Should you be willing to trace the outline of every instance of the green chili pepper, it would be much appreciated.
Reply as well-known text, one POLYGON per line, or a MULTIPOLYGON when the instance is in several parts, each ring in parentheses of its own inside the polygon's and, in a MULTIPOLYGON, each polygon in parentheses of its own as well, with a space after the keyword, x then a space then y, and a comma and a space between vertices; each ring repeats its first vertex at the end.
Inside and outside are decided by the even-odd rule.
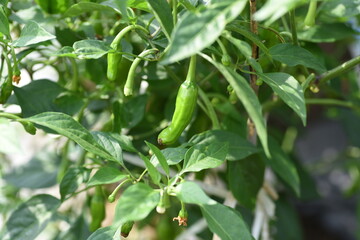
POLYGON ((117 52, 121 52, 122 48, 121 44, 121 40, 125 35, 127 33, 132 30, 137 29, 139 29, 147 33, 149 32, 146 29, 141 26, 137 25, 130 25, 121 30, 110 45, 114 52, 112 52, 108 53, 108 58, 107 77, 108 79, 113 81, 117 78, 119 65, 121 61, 122 57, 121 53, 117 52))
POLYGON ((174 143, 179 137, 183 131, 190 122, 192 118, 193 113, 196 106, 198 90, 195 80, 196 56, 192 56, 190 62, 190 66, 186 80, 182 83, 178 91, 176 100, 175 109, 171 124, 159 134, 158 139, 158 143, 161 145, 166 145, 174 143))
POLYGON ((317 0, 311 0, 309 4, 309 6, 307 14, 304 22, 306 26, 310 26, 309 27, 314 25, 315 23, 316 12, 317 6, 317 0))
POLYGON ((101 224, 105 217, 105 200, 103 195, 101 186, 96 186, 95 191, 95 193, 91 200, 90 207, 90 211, 92 220, 90 224, 90 231, 94 231, 102 226, 101 225, 101 224))
POLYGON ((158 51, 157 49, 151 49, 143 51, 136 59, 135 59, 131 65, 129 70, 128 75, 124 88, 124 94, 125 96, 129 96, 133 95, 134 82, 136 69, 143 57, 154 53, 158 51))
POLYGON ((4 104, 10 96, 12 92, 13 88, 12 79, 12 77, 8 76, 5 81, 1 83, 0 81, 0 104, 4 104))
POLYGON ((129 221, 125 223, 121 226, 121 236, 126 238, 129 234, 132 229, 133 225, 134 225, 134 221, 129 221))

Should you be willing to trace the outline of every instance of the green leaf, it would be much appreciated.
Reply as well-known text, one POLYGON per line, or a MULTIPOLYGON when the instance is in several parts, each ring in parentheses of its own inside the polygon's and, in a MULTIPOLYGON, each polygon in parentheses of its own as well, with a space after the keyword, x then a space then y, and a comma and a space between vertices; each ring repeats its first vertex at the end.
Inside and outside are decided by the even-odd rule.
POLYGON ((97 143, 93 136, 90 133, 90 132, 68 115, 62 113, 50 112, 46 112, 31 117, 26 119, 32 122, 41 126, 49 128, 57 133, 66 137, 74 141, 86 150, 105 159, 117 162, 119 161, 116 159, 97 143))
POLYGON ((97 59, 108 53, 109 50, 111 50, 110 46, 104 42, 99 40, 87 39, 88 40, 83 40, 75 42, 73 45, 74 53, 81 59, 97 59))
POLYGON ((89 238, 86 239, 88 240, 121 240, 121 235, 120 231, 121 229, 117 227, 111 226, 107 226, 109 227, 105 227, 97 229, 94 233, 91 234, 89 238))
MULTIPOLYGON (((185 154, 188 149, 184 147, 178 146, 180 147, 172 148, 166 148, 162 150, 161 151, 166 160, 168 165, 175 165, 182 161, 184 158, 185 154)), ((150 160, 155 167, 156 167, 159 165, 159 161, 156 156, 157 155, 153 155, 150 160)))
POLYGON ((148 6, 148 4, 146 0, 127 0, 127 3, 128 7, 139 9, 147 12, 150 12, 150 10, 148 6))
POLYGON ((246 42, 232 37, 231 35, 227 34, 224 36, 241 52, 256 72, 263 72, 261 66, 256 60, 252 58, 252 50, 250 45, 246 42))
POLYGON ((111 154, 111 156, 115 159, 122 165, 124 164, 123 161, 122 149, 118 141, 114 138, 108 133, 104 132, 92 132, 92 135, 99 145, 104 148, 107 152, 111 154))
MULTIPOLYGON (((37 153, 30 161, 18 167, 7 173, 3 176, 4 180, 8 183, 19 188, 28 188, 32 189, 45 188, 50 187, 56 184, 56 180, 60 163, 60 157, 53 152, 47 152, 43 151, 37 153)), ((0 139, 1 144, 3 144, 0 139)))
POLYGON ((145 108, 147 100, 147 96, 145 95, 140 95, 130 99, 129 101, 125 103, 124 108, 124 113, 122 117, 126 123, 126 128, 131 128, 135 126, 143 119, 145 111, 145 108))
POLYGON ((228 131, 220 130, 210 130, 193 136, 189 141, 189 143, 199 146, 200 145, 209 145, 212 143, 227 142, 229 145, 228 153, 226 159, 232 161, 239 160, 260 151, 260 150, 246 140, 240 136, 234 133, 228 131))
POLYGON ((24 27, 21 31, 20 37, 16 40, 13 42, 13 46, 16 47, 22 47, 29 46, 35 44, 53 39, 57 38, 56 37, 48 32, 37 23, 33 21, 29 21, 24 27))
POLYGON ((254 18, 255 20, 260 21, 266 20, 266 25, 269 25, 278 19, 291 10, 300 5, 308 2, 308 0, 269 0, 255 13, 254 18))
POLYGON ((267 156, 270 156, 266 129, 266 125, 264 119, 262 115, 261 106, 256 95, 252 89, 247 81, 240 75, 231 69, 224 66, 218 63, 213 60, 208 56, 204 54, 199 54, 204 58, 216 67, 222 74, 234 89, 236 94, 244 106, 250 117, 254 123, 259 137, 265 152, 267 156))
POLYGON ((197 172, 203 170, 203 169, 214 168, 222 164, 224 161, 228 152, 229 143, 224 142, 216 142, 206 146, 202 145, 200 146, 196 145, 192 147, 186 152, 184 161, 183 168, 180 174, 187 172, 197 172))
POLYGON ((167 1, 168 0, 147 0, 149 7, 160 24, 166 37, 169 39, 174 26, 173 25, 173 21, 172 14, 170 6, 167 1))
POLYGON ((161 63, 167 64, 175 62, 191 56, 199 52, 213 43, 221 34, 225 28, 226 24, 235 19, 243 10, 247 2, 244 0, 227 0, 219 3, 210 5, 203 9, 203 11, 195 13, 187 12, 183 15, 175 27, 172 34, 171 39, 172 40, 167 53, 161 63))
POLYGON ((160 200, 160 193, 147 185, 143 183, 138 183, 131 186, 124 191, 118 202, 116 206, 115 213, 115 223, 124 223, 128 221, 135 221, 144 219, 152 210, 156 207, 160 200))
POLYGON ((22 110, 23 117, 29 117, 40 113, 47 112, 63 112, 67 114, 74 114, 80 110, 84 103, 81 97, 69 94, 66 89, 62 87, 58 84, 52 81, 48 80, 37 80, 33 81, 25 86, 20 88, 14 86, 14 92, 17 100, 22 110))
POLYGON ((2 239, 5 240, 16 240, 35 239, 44 229, 50 221, 60 204, 60 201, 56 198, 49 195, 41 194, 33 197, 27 201, 23 203, 12 213, 10 217, 6 223, 6 228, 5 233, 2 239))
POLYGON ((155 155, 157 158, 161 166, 167 175, 168 177, 169 175, 169 166, 165 157, 161 151, 154 145, 146 141, 145 142, 146 144, 151 150, 155 155))
POLYGON ((270 137, 269 140, 269 145, 271 154, 271 158, 267 158, 267 162, 270 166, 280 177, 280 178, 290 186, 299 197, 300 191, 300 181, 298 173, 296 168, 294 164, 291 160, 283 151, 279 145, 274 139, 270 137))
POLYGON ((211 205, 201 205, 201 209, 202 213, 206 220, 209 228, 212 232, 217 234, 222 240, 253 240, 248 227, 239 213, 232 209, 228 207, 218 203, 211 205))
POLYGON ((278 44, 270 48, 269 51, 272 57, 276 60, 286 64, 290 66, 302 65, 307 67, 318 71, 321 73, 325 71, 326 71, 326 69, 323 65, 312 53, 305 49, 301 47, 291 44, 286 43, 282 44, 278 44))
POLYGON ((112 137, 117 140, 121 147, 124 151, 134 152, 138 152, 136 148, 133 145, 131 139, 131 137, 125 135, 121 135, 116 133, 110 133, 111 137, 112 137))
POLYGON ((88 186, 92 186, 105 184, 109 184, 121 181, 122 180, 127 177, 127 175, 122 173, 122 172, 115 168, 111 167, 101 167, 94 175, 89 181, 87 184, 88 186))
POLYGON ((108 6, 92 2, 80 2, 76 4, 73 4, 63 15, 64 19, 66 17, 74 17, 82 14, 88 12, 101 11, 114 12, 114 9, 108 6))
POLYGON ((141 158, 144 162, 151 178, 155 184, 159 185, 160 183, 161 176, 157 169, 155 167, 150 161, 147 157, 140 153, 139 154, 141 158))
POLYGON ((55 0, 57 1, 49 0, 35 0, 36 3, 46 12, 50 14, 53 14, 60 13, 64 12, 70 7, 71 3, 69 0, 55 0))
POLYGON ((67 46, 65 46, 63 47, 57 51, 53 53, 49 54, 52 56, 67 57, 69 57, 76 58, 77 56, 74 52, 74 51, 73 47, 67 46))
POLYGON ((340 18, 350 18, 360 14, 360 0, 334 0, 330 1, 326 1, 322 3, 321 8, 321 12, 326 15, 333 18, 333 17, 340 18))
POLYGON ((255 206, 258 192, 263 184, 264 173, 265 169, 265 165, 260 156, 256 154, 246 158, 241 161, 231 162, 228 163, 228 175, 227 173, 229 188, 234 196, 239 202, 242 205, 248 208, 253 209, 255 206))
POLYGON ((87 169, 80 167, 82 168, 69 168, 65 173, 65 174, 60 183, 60 190, 61 200, 64 201, 65 199, 76 191, 80 184, 84 182, 84 175, 86 171, 89 171, 87 169))
POLYGON ((304 95, 301 85, 298 82, 294 77, 286 73, 268 73, 260 74, 262 73, 257 73, 258 76, 272 88, 274 92, 276 92, 283 101, 298 114, 302 121, 304 126, 306 125, 306 107, 304 95))
POLYGON ((216 202, 207 196, 204 192, 196 183, 187 181, 181 183, 174 188, 173 191, 176 195, 176 197, 184 203, 195 204, 201 205, 202 204, 215 204, 216 202))
POLYGON ((334 42, 342 39, 349 38, 353 38, 353 36, 359 33, 355 31, 350 27, 346 24, 342 23, 331 23, 327 24, 318 24, 302 32, 298 32, 298 39, 303 40, 311 42, 334 42))
POLYGON ((0 148, 0 153, 10 154, 11 153, 17 153, 22 152, 22 150, 20 146, 20 137, 15 127, 9 120, 4 118, 0 118, 0 133, 1 131, 0 138, 0 143, 1 141, 0 148))
POLYGON ((9 26, 9 22, 6 14, 3 7, 1 5, 0 8, 0 33, 3 33, 4 35, 9 36, 10 32, 9 26))

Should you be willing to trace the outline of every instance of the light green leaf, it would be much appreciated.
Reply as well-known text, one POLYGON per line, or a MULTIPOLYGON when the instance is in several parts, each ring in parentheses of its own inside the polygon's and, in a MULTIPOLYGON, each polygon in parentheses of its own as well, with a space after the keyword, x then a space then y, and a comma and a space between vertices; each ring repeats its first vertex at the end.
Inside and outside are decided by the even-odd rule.
POLYGON ((104 132, 92 132, 92 135, 99 145, 102 147, 109 153, 122 165, 123 165, 123 159, 122 150, 120 145, 119 142, 108 133, 104 132))
POLYGON ((162 61, 165 64, 167 64, 175 62, 191 56, 199 52, 213 43, 221 34, 225 28, 226 24, 235 19, 242 11, 248 1, 242 0, 227 0, 216 4, 210 5, 203 9, 203 11, 195 13, 187 12, 183 15, 175 27, 171 37, 172 42, 169 46, 169 49, 162 61))
POLYGON ((254 123, 259 137, 265 152, 267 156, 270 156, 267 137, 266 126, 264 119, 262 115, 261 106, 256 95, 252 89, 247 81, 240 75, 231 69, 224 66, 218 63, 213 60, 208 56, 204 54, 199 54, 204 58, 216 67, 222 74, 234 89, 236 94, 244 106, 250 117, 254 123))
POLYGON ((300 5, 308 2, 308 0, 269 0, 255 13, 254 18, 255 20, 260 21, 266 20, 266 25, 269 25, 278 19, 291 10, 300 5))
MULTIPOLYGON (((168 164, 169 165, 173 165, 177 164, 183 160, 186 152, 188 149, 184 147, 178 146, 180 147, 172 148, 166 148, 162 150, 161 151, 165 158, 168 164)), ((159 165, 159 161, 156 156, 157 155, 153 155, 150 160, 155 167, 156 167, 159 165)))
POLYGON ((306 125, 306 107, 304 95, 303 91, 301 86, 295 78, 290 75, 286 73, 263 73, 265 74, 258 73, 257 75, 272 88, 274 92, 276 92, 283 101, 298 114, 302 121, 304 126, 306 125))
POLYGON ((124 223, 128 221, 135 221, 144 219, 152 210, 156 207, 160 200, 160 193, 147 185, 143 183, 138 183, 131 186, 126 189, 121 196, 116 206, 115 213, 115 223, 124 223))
POLYGON ((92 186, 105 184, 109 184, 121 181, 122 180, 128 176, 125 174, 124 174, 117 169, 112 167, 101 167, 94 175, 89 181, 87 184, 88 186, 92 186))
POLYGON ((154 145, 146 141, 145 142, 147 145, 155 155, 161 166, 167 175, 169 176, 169 166, 165 157, 161 151, 154 145))
POLYGON ((229 188, 233 194, 240 204, 248 208, 253 209, 255 206, 258 192, 263 184, 264 173, 265 169, 265 165, 263 161, 258 154, 256 154, 246 158, 241 161, 231 162, 228 163, 228 180, 229 188))
POLYGON ((158 185, 160 184, 161 175, 160 174, 153 164, 150 161, 147 157, 140 153, 139 154, 141 158, 144 162, 148 171, 149 174, 154 183, 158 185))
POLYGON ((166 37, 169 39, 174 26, 173 25, 173 21, 171 9, 169 3, 165 0, 147 0, 149 7, 160 24, 166 37))
POLYGON ((278 44, 270 48, 269 51, 272 57, 276 60, 286 64, 290 66, 302 65, 312 69, 314 69, 320 72, 321 73, 325 71, 326 71, 326 69, 322 64, 312 53, 305 49, 301 47, 291 44, 286 43, 284 44, 278 44))
POLYGON ((228 207, 218 203, 211 205, 201 205, 201 211, 207 222, 210 230, 215 233, 223 240, 254 240, 245 222, 239 213, 232 209, 228 207))
POLYGON ((127 0, 127 3, 128 7, 139 9, 147 12, 150 12, 150 9, 149 8, 146 0, 127 0))
POLYGON ((73 4, 63 15, 64 19, 66 17, 74 17, 82 14, 87 12, 102 11, 114 12, 115 9, 108 6, 92 2, 80 2, 76 4, 73 4))
POLYGON ((234 133, 228 131, 220 130, 211 130, 195 135, 188 142, 197 146, 202 145, 209 145, 216 142, 227 142, 229 145, 228 153, 226 159, 232 161, 239 160, 244 158, 250 155, 260 151, 260 150, 246 140, 240 136, 234 133))
POLYGON ((121 135, 116 133, 110 133, 111 137, 112 137, 118 141, 121 147, 124 151, 133 152, 137 152, 136 148, 133 145, 131 139, 131 137, 125 135, 121 135))
POLYGON ((203 145, 199 146, 196 145, 192 147, 186 152, 184 162, 183 168, 181 174, 188 172, 197 172, 203 170, 203 169, 214 168, 222 164, 224 161, 228 152, 228 148, 229 144, 225 142, 216 142, 206 146, 203 145))
POLYGON ((300 191, 300 181, 298 173, 296 168, 294 164, 291 160, 283 151, 279 145, 274 139, 270 137, 269 140, 269 145, 271 153, 271 158, 266 158, 268 159, 268 163, 273 170, 280 176, 280 178, 290 186, 299 197, 300 191))
POLYGON ((6 14, 3 7, 1 5, 0 8, 0 33, 4 33, 3 34, 8 36, 10 33, 9 26, 9 22, 6 14))
POLYGON ((121 240, 121 235, 120 231, 121 229, 112 225, 112 226, 105 227, 97 229, 94 233, 91 234, 87 240, 121 240))
POLYGON ((50 221, 57 209, 60 205, 60 200, 50 195, 41 194, 33 197, 27 201, 23 203, 12 213, 10 217, 6 223, 6 228, 5 233, 2 239, 5 240, 16 240, 35 239, 38 234, 41 233, 50 221))
POLYGON ((26 119, 29 121, 47 128, 49 128, 59 134, 69 138, 77 143, 81 146, 86 150, 105 159, 114 161, 119 162, 102 147, 98 144, 90 132, 68 115, 62 113, 52 112, 44 112, 26 119))
POLYGON ((329 17, 344 18, 350 18, 360 14, 360 0, 332 0, 330 1, 326 1, 321 4, 321 12, 326 15, 329 15, 329 17))
POLYGON ((51 53, 52 56, 67 57, 71 57, 76 58, 77 56, 74 52, 74 51, 73 47, 67 46, 65 46, 63 47, 57 51, 53 53, 51 53))
POLYGON ((79 58, 84 59, 97 59, 108 53, 109 50, 111 50, 110 46, 104 42, 99 40, 87 39, 88 40, 83 40, 75 42, 73 45, 74 52, 79 58))
POLYGON ((181 183, 175 187, 173 191, 176 195, 177 199, 178 197, 182 202, 192 204, 199 204, 197 205, 206 204, 215 204, 216 202, 207 196, 204 192, 196 183, 187 181, 181 183))
POLYGON ((19 38, 13 42, 13 46, 16 47, 23 47, 35 44, 53 39, 57 38, 56 37, 48 32, 37 23, 33 21, 29 21, 24 27, 21 31, 21 33, 19 38))

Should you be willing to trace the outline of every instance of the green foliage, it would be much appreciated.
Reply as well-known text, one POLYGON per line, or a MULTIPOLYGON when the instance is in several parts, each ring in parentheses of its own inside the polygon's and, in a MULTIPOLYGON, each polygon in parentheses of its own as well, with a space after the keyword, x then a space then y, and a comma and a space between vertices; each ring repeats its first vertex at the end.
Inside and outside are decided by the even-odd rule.
POLYGON ((0 0, 0 221, 5 223, 0 229, 0 238, 5 240, 58 239, 119 240, 126 236, 145 235, 144 229, 154 228, 158 235, 149 238, 174 239, 180 235, 184 239, 191 234, 200 239, 210 239, 214 233, 224 240, 248 240, 265 238, 264 234, 273 239, 304 239, 294 202, 319 198, 313 176, 331 171, 348 171, 349 187, 342 189, 346 196, 359 196, 360 177, 359 156, 360 139, 358 134, 360 114, 358 77, 353 68, 360 63, 360 56, 350 57, 350 45, 357 40, 360 15, 359 0, 341 0, 324 1, 288 0, 275 1, 217 0, 206 1, 190 0, 55 0, 0 0), (316 166, 302 160, 296 145, 313 123, 322 119, 343 123, 347 144, 336 159, 317 160, 316 166), (190 226, 189 230, 176 225, 190 226), (114 204, 115 211, 107 201, 114 204))

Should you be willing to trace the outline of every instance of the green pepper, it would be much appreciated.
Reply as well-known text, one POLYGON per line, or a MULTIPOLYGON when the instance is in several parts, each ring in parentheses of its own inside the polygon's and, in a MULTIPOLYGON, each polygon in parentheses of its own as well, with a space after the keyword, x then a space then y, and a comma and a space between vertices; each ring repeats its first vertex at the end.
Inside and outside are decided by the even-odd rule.
POLYGON ((121 236, 126 238, 129 234, 132 229, 133 225, 134 225, 134 221, 129 221, 125 223, 121 226, 121 236))
POLYGON ((309 4, 309 6, 307 14, 304 22, 305 26, 311 27, 312 26, 315 24, 316 11, 317 7, 317 0, 311 0, 309 4))
POLYGON ((12 92, 13 88, 12 79, 13 78, 9 76, 4 82, 0 82, 0 104, 4 104, 10 96, 12 92))
POLYGON ((103 195, 101 186, 96 186, 95 189, 95 193, 92 198, 90 204, 90 212, 92 220, 90 224, 90 231, 94 231, 102 226, 101 225, 101 224, 105 217, 105 200, 103 195))
POLYGON ((198 88, 195 79, 196 56, 192 56, 190 62, 190 66, 186 80, 182 83, 178 91, 176 100, 175 109, 171 124, 159 134, 158 139, 158 143, 161 145, 166 145, 174 143, 179 137, 183 131, 190 122, 192 118, 193 113, 196 106, 198 92, 198 88))

